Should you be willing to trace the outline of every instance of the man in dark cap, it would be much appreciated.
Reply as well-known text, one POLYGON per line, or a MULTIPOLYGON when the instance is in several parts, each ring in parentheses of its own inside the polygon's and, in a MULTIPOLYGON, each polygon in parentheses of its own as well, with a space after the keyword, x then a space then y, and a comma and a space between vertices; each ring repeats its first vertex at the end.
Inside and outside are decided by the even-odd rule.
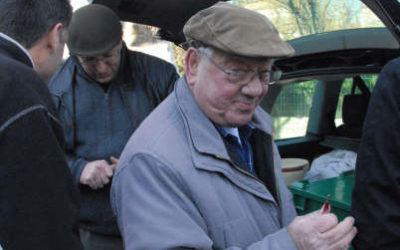
POLYGON ((293 49, 280 38, 276 29, 264 15, 223 2, 198 12, 186 24, 183 30, 187 40, 185 63, 185 75, 178 80, 173 93, 146 118, 130 139, 122 154, 112 183, 111 200, 124 241, 127 250, 144 249, 148 250, 171 249, 319 249, 347 249, 356 232, 353 219, 349 217, 339 224, 334 214, 319 211, 305 216, 295 217, 295 211, 290 192, 286 187, 281 172, 279 154, 273 140, 269 115, 262 110, 258 105, 266 93, 273 74, 271 70, 274 58, 287 57, 294 53, 293 49))
POLYGON ((137 52, 128 51, 122 39, 121 25, 118 16, 110 9, 102 5, 92 4, 81 8, 74 12, 69 30, 70 34, 67 44, 71 54, 70 58, 65 62, 52 79, 49 86, 64 126, 67 144, 66 151, 69 166, 80 191, 82 199, 80 214, 80 232, 82 241, 86 249, 122 249, 122 242, 115 218, 110 206, 109 199, 110 183, 121 152, 130 136, 141 122, 170 92, 174 83, 178 76, 173 65, 155 57, 137 52))
POLYGON ((64 145, 63 130, 49 92, 46 83, 61 62, 66 40, 68 36, 68 26, 71 19, 72 9, 68 0, 0 0, 0 169, 0 249, 12 250, 77 250, 82 249, 78 233, 77 222, 79 207, 79 194, 74 184, 64 156, 64 145))

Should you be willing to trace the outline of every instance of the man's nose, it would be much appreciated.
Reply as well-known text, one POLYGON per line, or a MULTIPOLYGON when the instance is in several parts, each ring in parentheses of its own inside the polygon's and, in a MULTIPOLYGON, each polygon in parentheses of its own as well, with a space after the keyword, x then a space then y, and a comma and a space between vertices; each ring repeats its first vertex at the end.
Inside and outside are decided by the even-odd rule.
POLYGON ((260 81, 259 77, 256 74, 251 80, 251 81, 242 88, 242 92, 245 94, 252 96, 259 96, 264 93, 265 89, 269 88, 267 87, 269 86, 264 84, 264 83, 260 81))
POLYGON ((100 72, 104 71, 107 67, 107 66, 106 62, 102 60, 98 60, 96 63, 96 67, 95 65, 96 71, 100 72))

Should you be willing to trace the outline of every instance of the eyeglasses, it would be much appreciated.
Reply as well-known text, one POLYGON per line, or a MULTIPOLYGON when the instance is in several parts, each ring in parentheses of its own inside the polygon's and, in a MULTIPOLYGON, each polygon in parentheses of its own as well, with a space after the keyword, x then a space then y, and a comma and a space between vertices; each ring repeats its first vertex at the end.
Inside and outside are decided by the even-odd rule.
POLYGON ((283 72, 279 70, 265 70, 254 72, 256 71, 250 70, 236 69, 230 70, 226 69, 220 65, 219 65, 212 59, 210 55, 200 50, 197 51, 205 56, 212 64, 227 75, 229 82, 242 86, 247 84, 254 79, 257 75, 260 81, 264 85, 271 85, 275 83, 275 81, 279 80, 283 72))
POLYGON ((77 56, 80 62, 88 66, 94 66, 98 64, 100 62, 112 62, 119 57, 121 49, 118 45, 117 47, 113 49, 107 53, 103 55, 97 56, 77 56))

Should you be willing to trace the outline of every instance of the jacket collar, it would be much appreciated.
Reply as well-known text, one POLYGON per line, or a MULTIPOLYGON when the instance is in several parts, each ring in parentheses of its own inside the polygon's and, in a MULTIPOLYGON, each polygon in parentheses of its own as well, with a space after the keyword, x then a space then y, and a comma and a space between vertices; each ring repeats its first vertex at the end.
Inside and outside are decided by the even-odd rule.
POLYGON ((8 54, 13 58, 25 64, 30 67, 34 68, 34 63, 28 51, 19 43, 15 40, 5 34, 1 32, 0 33, 0 43, 2 50, 5 50, 4 53, 8 54))
MULTIPOLYGON (((192 138, 193 145, 198 152, 213 155, 218 155, 225 158, 229 158, 223 142, 220 138, 220 135, 213 123, 208 118, 199 107, 196 102, 194 97, 187 84, 185 76, 182 76, 177 82, 175 86, 175 94, 181 111, 188 128, 189 137, 192 138)), ((270 119, 268 114, 259 107, 258 107, 255 112, 251 121, 252 126, 268 134, 272 135, 272 128, 270 124, 270 119)))
POLYGON ((195 150, 202 154, 215 155, 229 160, 228 154, 217 130, 213 124, 203 112, 197 104, 192 93, 187 84, 185 76, 182 76, 177 82, 175 86, 175 92, 177 101, 187 126, 187 130, 188 136, 192 141, 195 150))
MULTIPOLYGON (((174 91, 178 106, 182 115, 184 121, 187 137, 193 147, 190 147, 192 155, 192 159, 195 167, 202 170, 221 173, 236 185, 245 190, 264 199, 275 202, 271 194, 266 188, 264 184, 260 181, 255 181, 255 177, 245 173, 239 174, 238 169, 234 169, 228 153, 219 133, 214 125, 201 110, 197 104, 192 93, 189 88, 186 81, 185 75, 176 82, 174 91)), ((262 122, 262 119, 269 119, 268 114, 263 111, 258 107, 255 116, 252 120, 252 124, 258 129, 270 134, 271 128, 266 125, 266 120, 262 122)))

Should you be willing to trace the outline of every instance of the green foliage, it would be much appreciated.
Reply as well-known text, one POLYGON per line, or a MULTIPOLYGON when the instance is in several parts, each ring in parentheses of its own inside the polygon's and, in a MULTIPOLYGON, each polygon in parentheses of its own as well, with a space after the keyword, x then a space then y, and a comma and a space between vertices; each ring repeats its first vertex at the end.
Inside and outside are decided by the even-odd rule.
POLYGON ((173 46, 174 55, 177 68, 178 74, 182 76, 184 73, 184 63, 185 51, 180 47, 175 45, 171 45, 173 46))
POLYGON ((316 81, 308 81, 284 86, 273 107, 271 114, 274 117, 308 117, 312 102, 313 96, 315 91, 316 81))

